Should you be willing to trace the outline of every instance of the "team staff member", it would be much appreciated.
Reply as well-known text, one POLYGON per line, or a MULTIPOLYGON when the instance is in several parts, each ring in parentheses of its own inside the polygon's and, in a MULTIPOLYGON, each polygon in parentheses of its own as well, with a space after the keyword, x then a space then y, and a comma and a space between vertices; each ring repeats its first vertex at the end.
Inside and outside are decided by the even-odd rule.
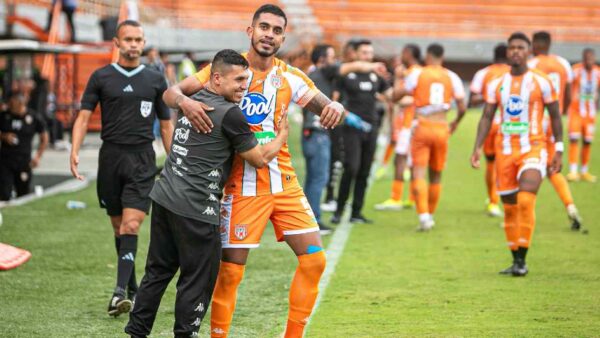
MULTIPOLYGON (((348 125, 342 126, 344 149, 344 169, 340 183, 336 210, 331 220, 335 225, 339 223, 353 183, 354 187, 351 221, 357 223, 372 223, 362 213, 362 209, 370 170, 374 157, 377 144, 378 129, 380 116, 376 111, 375 104, 377 100, 376 96, 377 92, 391 97, 392 90, 385 80, 374 72, 351 72, 340 79, 336 89, 342 94, 345 99, 347 109, 358 116, 372 127, 361 130, 348 125)), ((372 62, 374 57, 374 50, 370 40, 362 40, 357 43, 356 53, 358 61, 372 62)))
MULTIPOLYGON (((511 68, 510 72, 492 81, 488 86, 487 101, 479 125, 475 145, 471 159, 471 164, 475 169, 480 167, 480 154, 485 139, 488 134, 495 112, 499 107, 502 120, 496 143, 496 159, 498 178, 498 191, 504 205, 506 238, 513 257, 513 264, 500 273, 516 276, 524 276, 529 272, 525 262, 535 225, 535 207, 536 195, 546 170, 545 135, 542 125, 545 108, 550 114, 553 133, 557 140, 562 140, 562 127, 557 94, 549 77, 542 72, 528 68, 527 59, 530 53, 531 44, 529 38, 524 33, 514 33, 509 37, 507 57, 511 68)), ((562 154, 564 146, 562 142, 556 142, 556 152, 549 167, 551 172, 558 172, 561 168, 562 154)))
MULTIPOLYGON (((470 86, 470 95, 468 107, 472 107, 485 102, 486 98, 487 85, 494 79, 499 77, 510 70, 510 66, 507 65, 506 54, 507 46, 503 43, 496 46, 494 50, 494 63, 476 72, 470 86)), ((497 193, 496 183, 495 160, 495 140, 499 126, 500 120, 499 114, 496 114, 490 131, 485 141, 483 150, 486 161, 486 170, 485 179, 488 195, 488 204, 486 208, 488 215, 498 217, 503 215, 499 206, 499 197, 497 193)))
POLYGON ((149 335, 163 294, 173 276, 180 269, 176 298, 174 336, 179 337, 196 336, 211 299, 217 276, 221 252, 219 221, 220 202, 222 195, 222 182, 227 180, 234 150, 253 166, 261 169, 272 160, 286 141, 288 133, 287 118, 285 113, 279 123, 278 134, 274 140, 260 147, 238 105, 247 89, 248 61, 234 50, 221 50, 213 59, 209 83, 193 98, 211 105, 215 109, 209 116, 215 127, 210 134, 191 132, 191 124, 183 114, 179 115, 171 151, 163 170, 151 193, 153 203, 151 225, 151 237, 145 274, 136 297, 136 302, 125 331, 134 337, 145 337, 149 335))
MULTIPOLYGON (((240 157, 234 156, 231 174, 225 185, 225 193, 221 209, 221 223, 223 256, 213 297, 211 312, 211 335, 215 337, 227 337, 235 308, 238 287, 242 280, 249 251, 259 246, 261 237, 269 220, 273 224, 278 241, 285 241, 297 256, 298 264, 289 290, 289 310, 285 337, 301 337, 318 295, 318 284, 326 263, 318 225, 297 179, 287 143, 264 168, 256 169, 240 157)), ((320 123, 327 128, 335 127, 342 119, 345 109, 338 103, 332 102, 314 86, 313 82, 301 71, 276 58, 276 53, 285 39, 287 20, 285 13, 277 6, 268 4, 258 8, 254 14, 251 25, 246 31, 251 43, 249 52, 243 54, 249 63, 250 78, 247 91, 239 106, 260 144, 271 142, 277 130, 277 124, 292 102, 320 114, 320 123)), ((185 94, 191 95, 203 88, 210 78, 210 65, 193 76, 170 88, 164 93, 165 101, 173 107, 180 107, 194 128, 204 132, 210 131, 212 123, 205 112, 210 106, 188 98, 185 94)))
POLYGON ((100 103, 102 129, 101 136, 103 143, 100 151, 97 184, 97 192, 101 208, 105 208, 113 227, 118 257, 117 283, 108 308, 109 315, 117 316, 130 310, 137 287, 134 266, 139 228, 149 210, 151 201, 149 195, 154 183, 154 178, 157 171, 152 143, 154 139, 152 130, 153 122, 157 116, 160 120, 160 130, 165 150, 169 150, 174 127, 170 121, 170 111, 160 97, 167 87, 163 75, 140 64, 140 56, 145 43, 143 29, 137 21, 126 20, 119 24, 114 42, 119 51, 119 58, 117 63, 110 64, 95 71, 90 78, 82 98, 81 109, 73 127, 73 145, 70 159, 71 171, 74 177, 82 179, 77 167, 79 163, 78 153, 87 130, 87 123, 97 104, 100 103), (128 292, 128 300, 125 294, 127 288, 128 292))
POLYGON ((570 141, 569 152, 569 158, 570 172, 567 176, 567 179, 574 181, 581 179, 585 181, 594 183, 597 179, 595 175, 590 174, 588 166, 591 158, 591 146, 595 132, 596 112, 597 112, 600 87, 600 68, 596 64, 595 53, 593 49, 587 48, 583 51, 582 62, 577 64, 573 67, 574 73, 574 80, 572 88, 572 101, 569 112, 569 137, 570 141), (583 144, 581 151, 581 174, 578 173, 578 165, 579 141, 582 140, 583 144))
POLYGON ((28 109, 25 96, 17 91, 9 95, 7 110, 0 112, 0 201, 9 201, 14 186, 17 197, 28 194, 31 190, 32 169, 38 166, 40 160, 48 144, 48 134, 44 123, 35 112, 28 109), (32 142, 35 134, 39 135, 40 141, 35 155, 32 159, 32 142))
POLYGON ((405 80, 404 88, 399 94, 408 94, 414 97, 417 122, 411 141, 411 155, 413 163, 412 175, 417 211, 419 218, 419 231, 429 231, 435 224, 433 216, 438 204, 441 193, 441 176, 446 163, 448 149, 449 137, 457 128, 466 111, 464 101, 464 88, 458 75, 442 66, 444 50, 440 44, 431 44, 427 49, 425 62, 426 66, 411 73, 405 80), (453 100, 456 104, 458 112, 455 120, 448 124, 447 115, 453 100), (429 187, 425 179, 427 171, 429 175, 429 187))

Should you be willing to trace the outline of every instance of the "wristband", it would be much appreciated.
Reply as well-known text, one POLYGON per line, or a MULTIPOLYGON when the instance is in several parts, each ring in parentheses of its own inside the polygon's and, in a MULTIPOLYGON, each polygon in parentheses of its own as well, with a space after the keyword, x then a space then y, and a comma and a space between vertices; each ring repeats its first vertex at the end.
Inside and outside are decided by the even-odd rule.
POLYGON ((556 142, 555 145, 555 151, 560 152, 564 152, 564 143, 562 142, 556 142))

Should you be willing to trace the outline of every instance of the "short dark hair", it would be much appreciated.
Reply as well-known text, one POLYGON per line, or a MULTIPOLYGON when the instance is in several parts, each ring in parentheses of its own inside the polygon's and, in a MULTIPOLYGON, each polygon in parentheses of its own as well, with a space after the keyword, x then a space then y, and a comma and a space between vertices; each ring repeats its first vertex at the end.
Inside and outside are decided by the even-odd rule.
POLYGON ((419 61, 421 57, 421 51, 419 46, 415 44, 411 43, 404 45, 404 48, 408 49, 415 60, 419 61))
POLYGON ((494 49, 494 61, 497 62, 504 60, 507 58, 507 45, 503 43, 499 43, 494 49))
POLYGON ((355 50, 356 50, 363 45, 372 45, 372 44, 371 40, 365 39, 360 39, 355 42, 355 50))
POLYGON ((215 71, 219 71, 223 72, 223 68, 227 66, 232 66, 236 65, 241 66, 245 68, 249 68, 249 63, 242 55, 235 51, 231 49, 225 49, 218 52, 214 57, 212 61, 211 69, 211 73, 214 73, 215 71))
POLYGON ((540 31, 533 34, 532 38, 534 42, 540 42, 550 45, 551 41, 551 36, 549 32, 545 31, 540 31))
POLYGON ((531 46, 531 42, 527 35, 521 32, 515 32, 511 34, 507 41, 509 43, 514 40, 520 40, 524 41, 530 46, 531 46))
POLYGON ((127 19, 129 20, 125 20, 119 23, 116 28, 116 36, 118 37, 120 29, 125 26, 140 27, 142 27, 140 23, 137 21, 127 19))
POLYGON ((258 8, 255 12, 253 16, 252 22, 254 23, 260 16, 261 14, 265 13, 269 13, 283 18, 285 22, 285 26, 287 26, 287 17, 285 13, 279 6, 271 4, 265 4, 258 8))
POLYGON ((333 46, 326 44, 317 44, 313 49, 311 55, 311 61, 314 65, 315 64, 319 61, 320 58, 325 57, 326 57, 327 54, 327 50, 333 46))
POLYGON ((427 48, 427 53, 432 55, 437 58, 439 58, 443 57, 444 53, 444 49, 443 46, 437 43, 432 43, 434 44, 430 44, 427 48))
POLYGON ((588 48, 590 47, 583 49, 582 54, 583 55, 587 54, 588 53, 595 54, 595 50, 592 48, 588 48))
POLYGON ((351 49, 356 51, 357 45, 358 40, 354 39, 350 39, 352 40, 348 40, 344 46, 344 50, 351 49))

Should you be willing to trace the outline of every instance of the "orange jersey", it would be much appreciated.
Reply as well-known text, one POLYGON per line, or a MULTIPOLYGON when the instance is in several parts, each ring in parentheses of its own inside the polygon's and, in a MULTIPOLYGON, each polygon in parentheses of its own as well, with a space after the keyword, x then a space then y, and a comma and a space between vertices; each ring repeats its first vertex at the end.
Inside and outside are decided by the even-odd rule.
POLYGON ((572 101, 570 107, 570 114, 578 114, 584 118, 589 117, 593 118, 596 114, 596 103, 598 99, 598 91, 600 87, 600 67, 594 65, 591 71, 589 71, 580 63, 573 67, 574 78, 572 86, 572 101))
POLYGON ((510 71, 510 66, 506 64, 502 63, 496 63, 488 66, 477 71, 470 85, 470 90, 472 93, 479 94, 483 96, 484 101, 488 99, 486 97, 487 93, 487 87, 490 82, 495 79, 501 76, 506 72, 510 71))
POLYGON ((405 90, 413 95, 417 114, 423 116, 441 112, 445 112, 449 110, 453 99, 459 100, 464 98, 464 88, 461 80, 455 73, 441 66, 426 66, 415 70, 406 78, 405 86, 405 90))
POLYGON ((503 154, 526 153, 531 150, 533 146, 541 145, 545 140, 545 135, 542 126, 545 105, 549 104, 557 100, 557 94, 549 77, 540 71, 529 69, 525 74, 516 76, 506 73, 501 77, 494 80, 488 86, 487 103, 498 105, 501 117, 501 126, 497 140, 503 154))
MULTIPOLYGON (((403 109, 403 118, 402 127, 405 128, 411 128, 415 115, 415 110, 416 108, 414 102, 412 105, 408 106, 403 109)), ((405 78, 409 77, 411 74, 418 70, 422 69, 422 65, 416 64, 411 66, 406 70, 405 74, 405 78)))
MULTIPOLYGON (((293 102, 303 107, 319 92, 311 80, 301 71, 287 64, 279 59, 275 58, 271 69, 264 72, 257 71, 250 66, 249 70, 248 89, 239 105, 248 122, 250 128, 255 134, 260 144, 268 143, 276 136, 277 127, 282 115, 288 108, 289 104, 293 102)), ((248 196, 254 196, 269 195, 293 188, 299 187, 295 171, 292 165, 289 149, 286 142, 277 155, 266 167, 259 169, 253 167, 236 154, 234 157, 230 175, 225 185, 225 194, 248 196)), ((210 64, 194 75, 203 84, 207 83, 210 77, 210 64)))
POLYGON ((573 71, 569 62, 565 59, 557 55, 539 55, 528 61, 528 66, 531 68, 535 68, 548 75, 558 95, 560 110, 562 114, 564 102, 564 95, 567 84, 572 83, 573 79, 573 71))

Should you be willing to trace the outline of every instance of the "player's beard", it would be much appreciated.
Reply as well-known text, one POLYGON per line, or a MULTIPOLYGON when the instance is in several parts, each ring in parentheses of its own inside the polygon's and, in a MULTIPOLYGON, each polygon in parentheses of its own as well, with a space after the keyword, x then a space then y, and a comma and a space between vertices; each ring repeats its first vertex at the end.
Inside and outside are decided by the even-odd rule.
POLYGON ((252 47, 256 53, 262 57, 270 57, 277 53, 280 47, 276 45, 273 45, 273 50, 270 52, 260 50, 257 46, 259 43, 260 45, 260 39, 256 39, 255 41, 253 38, 252 43, 252 47))

